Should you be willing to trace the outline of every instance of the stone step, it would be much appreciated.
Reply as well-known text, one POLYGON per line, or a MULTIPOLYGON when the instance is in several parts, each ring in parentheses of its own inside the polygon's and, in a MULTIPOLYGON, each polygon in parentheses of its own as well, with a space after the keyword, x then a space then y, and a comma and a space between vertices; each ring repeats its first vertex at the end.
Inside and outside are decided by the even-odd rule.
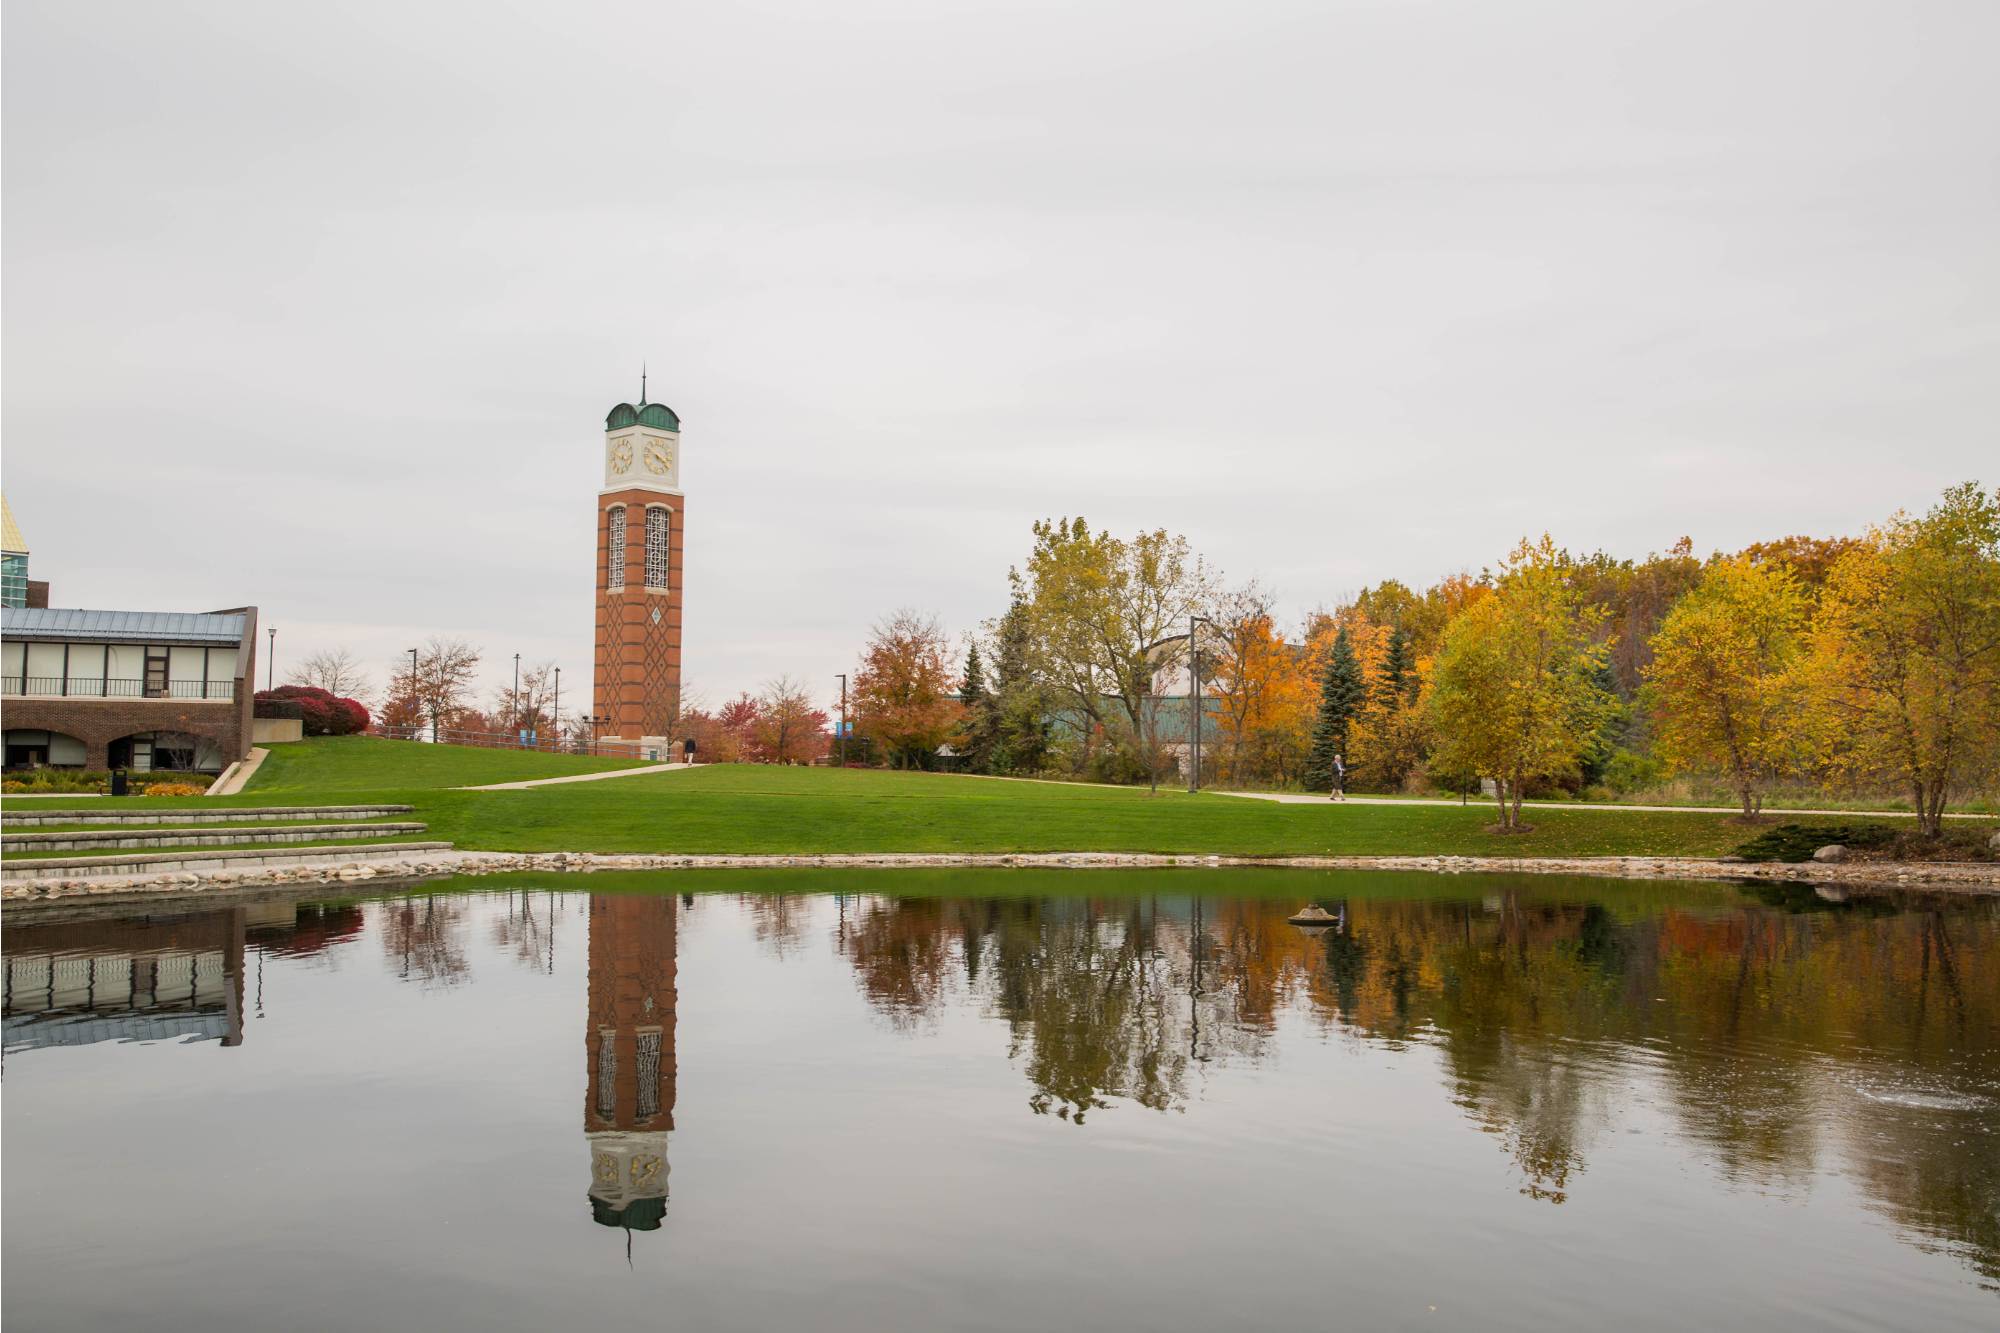
POLYGON ((427 825, 419 822, 386 822, 291 825, 271 828, 241 827, 177 828, 143 831, 131 828, 15 833, 0 836, 0 853, 58 851, 92 852, 147 848, 253 846, 326 841, 348 841, 379 837, 419 835, 427 831, 427 825))
MULTIPOLYGON (((76 809, 10 808, 0 815, 0 826, 9 829, 78 824, 132 826, 172 824, 178 825, 269 822, 329 819, 347 821, 413 813, 413 807, 406 804, 363 804, 285 807, 248 807, 192 809, 164 809, 118 803, 76 809)), ((131 801, 141 801, 145 798, 124 798, 131 801)))
POLYGON ((414 855, 452 850, 449 842, 421 841, 342 848, 272 848, 229 851, 140 852, 81 858, 53 858, 8 862, 0 868, 0 879, 13 884, 40 880, 109 877, 124 878, 158 874, 195 873, 234 869, 360 864, 408 859, 414 855))

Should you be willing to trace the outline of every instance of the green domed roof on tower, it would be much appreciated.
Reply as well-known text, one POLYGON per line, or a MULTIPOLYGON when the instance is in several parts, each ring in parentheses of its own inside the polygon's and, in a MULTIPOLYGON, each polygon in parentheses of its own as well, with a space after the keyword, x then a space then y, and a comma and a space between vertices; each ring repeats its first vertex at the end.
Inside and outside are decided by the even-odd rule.
POLYGON ((643 425, 676 432, 680 431, 680 422, 676 413, 666 405, 646 402, 646 376, 642 370, 642 385, 638 403, 621 402, 612 408, 606 419, 606 431, 613 431, 636 425, 643 425))
POLYGON ((620 403, 611 410, 606 419, 606 431, 612 431, 635 425, 645 425, 676 432, 680 431, 680 423, 677 414, 664 404, 642 402, 638 404, 620 403))

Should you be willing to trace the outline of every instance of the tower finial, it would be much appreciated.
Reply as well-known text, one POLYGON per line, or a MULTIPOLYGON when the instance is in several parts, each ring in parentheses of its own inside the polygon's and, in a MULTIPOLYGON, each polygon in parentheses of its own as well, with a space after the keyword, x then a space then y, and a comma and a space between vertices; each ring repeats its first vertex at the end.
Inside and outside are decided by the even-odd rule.
POLYGON ((642 407, 646 405, 646 386, 647 374, 646 365, 642 360, 642 388, 639 403, 642 407))

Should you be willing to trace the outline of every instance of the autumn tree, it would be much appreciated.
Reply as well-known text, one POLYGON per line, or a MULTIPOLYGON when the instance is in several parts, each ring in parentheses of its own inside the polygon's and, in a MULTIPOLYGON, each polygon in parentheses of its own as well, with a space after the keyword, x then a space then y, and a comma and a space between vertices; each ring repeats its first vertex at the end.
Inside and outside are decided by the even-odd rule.
POLYGON ((490 712, 500 729, 515 734, 525 730, 540 737, 553 735, 553 688, 555 665, 551 660, 523 668, 517 692, 511 679, 495 691, 490 712))
POLYGON ((1184 538, 1156 529, 1126 539, 1091 530, 1084 519, 1041 521, 1034 525, 1035 544, 1025 567, 1009 575, 1030 622, 1042 677, 1090 732, 1102 728, 1120 733, 1133 745, 1149 730, 1155 675, 1174 669, 1174 652, 1184 653, 1187 620, 1208 602, 1213 586, 1212 575, 1184 538))
POLYGON ((1798 581, 1786 565, 1739 556, 1716 562, 1667 616, 1653 642, 1646 675, 1656 751, 1673 772, 1721 774, 1738 794, 1745 819, 1757 815, 1770 782, 1797 770, 1801 753, 1796 669, 1804 649, 1808 601, 1798 581))
POLYGON ((857 730, 872 739, 896 768, 927 767, 933 763, 937 750, 955 735, 963 719, 963 709, 953 695, 955 684, 949 664, 949 642, 936 620, 905 608, 876 625, 853 680, 857 730))
POLYGON ((1758 565, 1785 568, 1794 576, 1810 599, 1815 599, 1839 559, 1864 545, 1863 541, 1850 537, 1818 538, 1802 535, 1794 535, 1779 539, 1754 543, 1737 553, 1758 565))
POLYGON ((1281 689, 1293 655, 1273 625, 1271 596, 1254 582, 1222 593, 1207 613, 1211 646, 1205 655, 1212 664, 1215 696, 1219 706, 1215 722, 1220 742, 1217 767, 1224 780, 1240 781, 1251 772, 1259 731, 1269 726, 1276 695, 1281 689))
POLYGON ((754 701, 754 719, 749 722, 757 755, 764 762, 785 764, 808 763, 824 752, 828 721, 827 714, 813 705, 811 693, 790 675, 782 675, 766 683, 758 699, 754 701))
POLYGON ((372 683, 366 670, 359 659, 345 647, 316 651, 305 657, 293 671, 289 683, 321 689, 334 696, 354 699, 366 705, 372 694, 372 683))
POLYGON ((1833 563, 1821 598, 1808 669, 1825 755, 1853 777, 1898 780, 1911 797, 1923 832, 1937 836, 1950 797, 1991 776, 2000 760, 2000 499, 1969 482, 1950 489, 1922 519, 1899 514, 1833 563))
MULTIPOLYGON (((433 636, 420 650, 413 669, 406 669, 401 680, 392 685, 392 705, 399 703, 431 725, 434 735, 471 708, 472 691, 481 657, 479 649, 462 639, 433 636)), ((385 722, 392 711, 400 714, 405 709, 385 707, 385 722)))
POLYGON ((1355 749, 1362 781, 1383 790, 1402 790, 1426 757, 1429 736, 1428 717, 1422 702, 1423 677, 1408 635, 1398 626, 1383 638, 1381 656, 1366 702, 1357 719, 1355 749))
POLYGON ((1523 541, 1506 563, 1493 595, 1475 600, 1447 626, 1434 671, 1431 708, 1442 769, 1474 772, 1494 778, 1502 830, 1518 831, 1524 788, 1530 781, 1571 775, 1609 704, 1595 677, 1606 648, 1596 637, 1605 612, 1586 606, 1567 576, 1566 561, 1546 535, 1538 542, 1523 541))
POLYGON ((1318 708, 1313 727, 1311 749, 1303 775, 1304 784, 1311 790, 1329 789, 1335 781, 1336 756, 1345 764, 1349 750, 1349 730, 1367 697, 1366 681, 1346 624, 1339 625, 1321 682, 1318 708))

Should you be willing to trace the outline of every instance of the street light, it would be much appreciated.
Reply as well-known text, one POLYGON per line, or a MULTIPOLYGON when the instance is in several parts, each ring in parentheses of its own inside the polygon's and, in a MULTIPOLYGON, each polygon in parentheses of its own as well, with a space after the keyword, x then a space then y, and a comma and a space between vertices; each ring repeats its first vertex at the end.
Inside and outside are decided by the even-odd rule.
POLYGON ((592 714, 587 716, 587 720, 591 727, 592 733, 592 755, 599 754, 599 729, 610 722, 609 715, 592 714))
POLYGON ((848 678, 846 673, 837 673, 841 684, 841 698, 838 743, 839 766, 845 769, 845 745, 847 729, 847 692, 848 678))
POLYGON ((1189 672, 1190 682, 1188 727, 1189 741, 1189 794, 1195 794, 1199 790, 1201 766, 1201 701, 1196 638, 1197 623, 1214 626, 1214 622, 1205 616, 1189 614, 1189 672))
MULTIPOLYGON (((412 648, 407 650, 411 658, 410 681, 411 702, 413 706, 419 706, 417 695, 417 671, 418 649, 412 648)), ((411 740, 417 736, 413 725, 411 740)))
POLYGON ((520 653, 514 654, 514 679, 513 692, 511 696, 511 725, 516 734, 517 747, 520 743, 519 708, 520 653))
POLYGON ((267 691, 272 688, 274 678, 275 656, 275 626, 268 626, 267 677, 267 691))
POLYGON ((561 669, 558 665, 554 670, 553 713, 554 744, 556 749, 560 750, 562 733, 560 722, 560 685, 561 669))

